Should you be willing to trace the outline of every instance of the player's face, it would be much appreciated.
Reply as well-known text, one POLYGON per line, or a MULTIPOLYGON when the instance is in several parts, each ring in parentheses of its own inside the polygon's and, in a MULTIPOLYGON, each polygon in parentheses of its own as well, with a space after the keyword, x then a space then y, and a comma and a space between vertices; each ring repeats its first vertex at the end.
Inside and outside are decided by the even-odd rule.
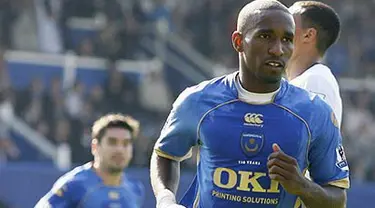
POLYGON ((286 65, 292 55, 293 49, 293 39, 295 27, 292 15, 282 11, 262 11, 260 15, 259 21, 255 23, 254 27, 249 29, 243 33, 241 38, 243 49, 240 54, 248 72, 258 79, 268 83, 275 83, 280 81, 286 65))
POLYGON ((97 153, 101 160, 101 164, 107 168, 110 172, 116 172, 123 171, 124 168, 127 167, 132 157, 133 149, 131 133, 129 130, 121 128, 110 128, 106 130, 106 131, 102 138, 102 139, 97 149, 97 153))

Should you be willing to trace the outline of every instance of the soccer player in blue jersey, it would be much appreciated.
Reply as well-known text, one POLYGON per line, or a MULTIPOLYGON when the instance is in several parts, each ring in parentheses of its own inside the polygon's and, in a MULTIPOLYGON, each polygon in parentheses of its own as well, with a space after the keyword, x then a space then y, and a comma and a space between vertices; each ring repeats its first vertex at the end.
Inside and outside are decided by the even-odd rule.
POLYGON ((273 208, 299 208, 305 206, 312 208, 340 208, 346 205, 346 189, 349 188, 348 168, 336 119, 330 107, 317 96, 290 84, 281 77, 293 50, 293 38, 295 27, 293 17, 285 6, 275 0, 256 0, 244 6, 239 14, 236 31, 232 34, 232 43, 239 56, 239 71, 232 74, 216 78, 186 89, 176 100, 155 147, 151 162, 151 180, 158 208, 198 207, 203 208, 236 208, 240 207, 273 208), (192 184, 179 204, 176 201, 175 194, 179 180, 180 162, 189 156, 193 146, 199 147, 197 174, 192 184), (313 182, 303 176, 306 170, 310 171, 313 182))
POLYGON ((130 179, 123 171, 128 165, 132 157, 133 148, 132 143, 139 131, 139 123, 131 117, 119 114, 109 114, 98 119, 94 124, 92 128, 92 153, 94 157, 94 161, 78 167, 59 178, 50 191, 37 203, 36 208, 70 208, 74 207, 91 208, 115 207, 128 208, 137 208, 141 207, 144 194, 144 187, 140 182, 130 179))

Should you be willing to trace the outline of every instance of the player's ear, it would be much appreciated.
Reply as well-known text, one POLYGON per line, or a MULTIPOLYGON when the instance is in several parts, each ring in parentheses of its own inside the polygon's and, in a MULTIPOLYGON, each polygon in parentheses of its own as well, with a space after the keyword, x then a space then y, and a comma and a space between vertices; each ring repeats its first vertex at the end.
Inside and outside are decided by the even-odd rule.
POLYGON ((98 147, 98 143, 99 143, 98 139, 94 138, 93 140, 92 138, 91 145, 91 151, 92 155, 95 155, 97 151, 98 147))
POLYGON ((314 28, 309 28, 305 31, 304 36, 303 38, 304 42, 308 43, 309 42, 315 41, 317 34, 317 30, 314 28))
POLYGON ((232 35, 232 45, 237 52, 239 53, 243 52, 243 40, 242 33, 238 31, 234 31, 232 35))

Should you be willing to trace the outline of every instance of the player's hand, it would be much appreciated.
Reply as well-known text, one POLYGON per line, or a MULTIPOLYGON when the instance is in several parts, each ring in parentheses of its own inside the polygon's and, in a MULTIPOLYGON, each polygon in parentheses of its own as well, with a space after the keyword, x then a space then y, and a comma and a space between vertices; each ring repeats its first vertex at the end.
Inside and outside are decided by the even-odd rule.
POLYGON ((302 193, 306 183, 306 180, 300 170, 296 159, 284 153, 281 149, 277 144, 273 144, 273 153, 269 156, 267 164, 269 175, 271 179, 279 182, 288 193, 296 195, 300 195, 302 193))
POLYGON ((174 193, 167 189, 166 189, 162 191, 161 191, 156 198, 157 208, 187 208, 184 206, 180 205, 176 203, 176 201, 174 193))

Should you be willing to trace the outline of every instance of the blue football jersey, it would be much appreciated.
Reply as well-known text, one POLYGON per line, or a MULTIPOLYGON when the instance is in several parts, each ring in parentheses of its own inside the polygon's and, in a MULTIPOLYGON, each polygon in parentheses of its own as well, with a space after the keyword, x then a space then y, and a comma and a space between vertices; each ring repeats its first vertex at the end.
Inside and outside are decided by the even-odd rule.
POLYGON ((268 156, 273 152, 272 144, 277 143, 285 153, 295 158, 298 162, 301 172, 308 170, 315 183, 322 185, 329 184, 343 188, 349 188, 349 171, 342 145, 342 141, 335 117, 330 107, 319 98, 297 87, 288 84, 284 79, 281 83, 281 87, 271 103, 263 104, 256 104, 246 103, 238 99, 238 91, 235 84, 236 73, 206 81, 196 86, 186 89, 176 100, 155 147, 155 152, 160 156, 179 161, 189 158, 192 146, 199 146, 197 174, 191 186, 180 203, 188 207, 213 208, 229 207, 234 208, 240 207, 275 208, 297 208, 302 206, 302 202, 297 196, 287 193, 278 182, 271 180, 268 175, 267 162, 268 156))
POLYGON ((91 162, 78 167, 59 178, 56 182, 51 190, 37 203, 36 208, 71 208, 75 207, 88 208, 137 208, 141 207, 144 194, 144 187, 140 182, 131 180, 124 175, 122 183, 120 186, 110 186, 104 185, 102 180, 95 172, 92 168, 91 162))

